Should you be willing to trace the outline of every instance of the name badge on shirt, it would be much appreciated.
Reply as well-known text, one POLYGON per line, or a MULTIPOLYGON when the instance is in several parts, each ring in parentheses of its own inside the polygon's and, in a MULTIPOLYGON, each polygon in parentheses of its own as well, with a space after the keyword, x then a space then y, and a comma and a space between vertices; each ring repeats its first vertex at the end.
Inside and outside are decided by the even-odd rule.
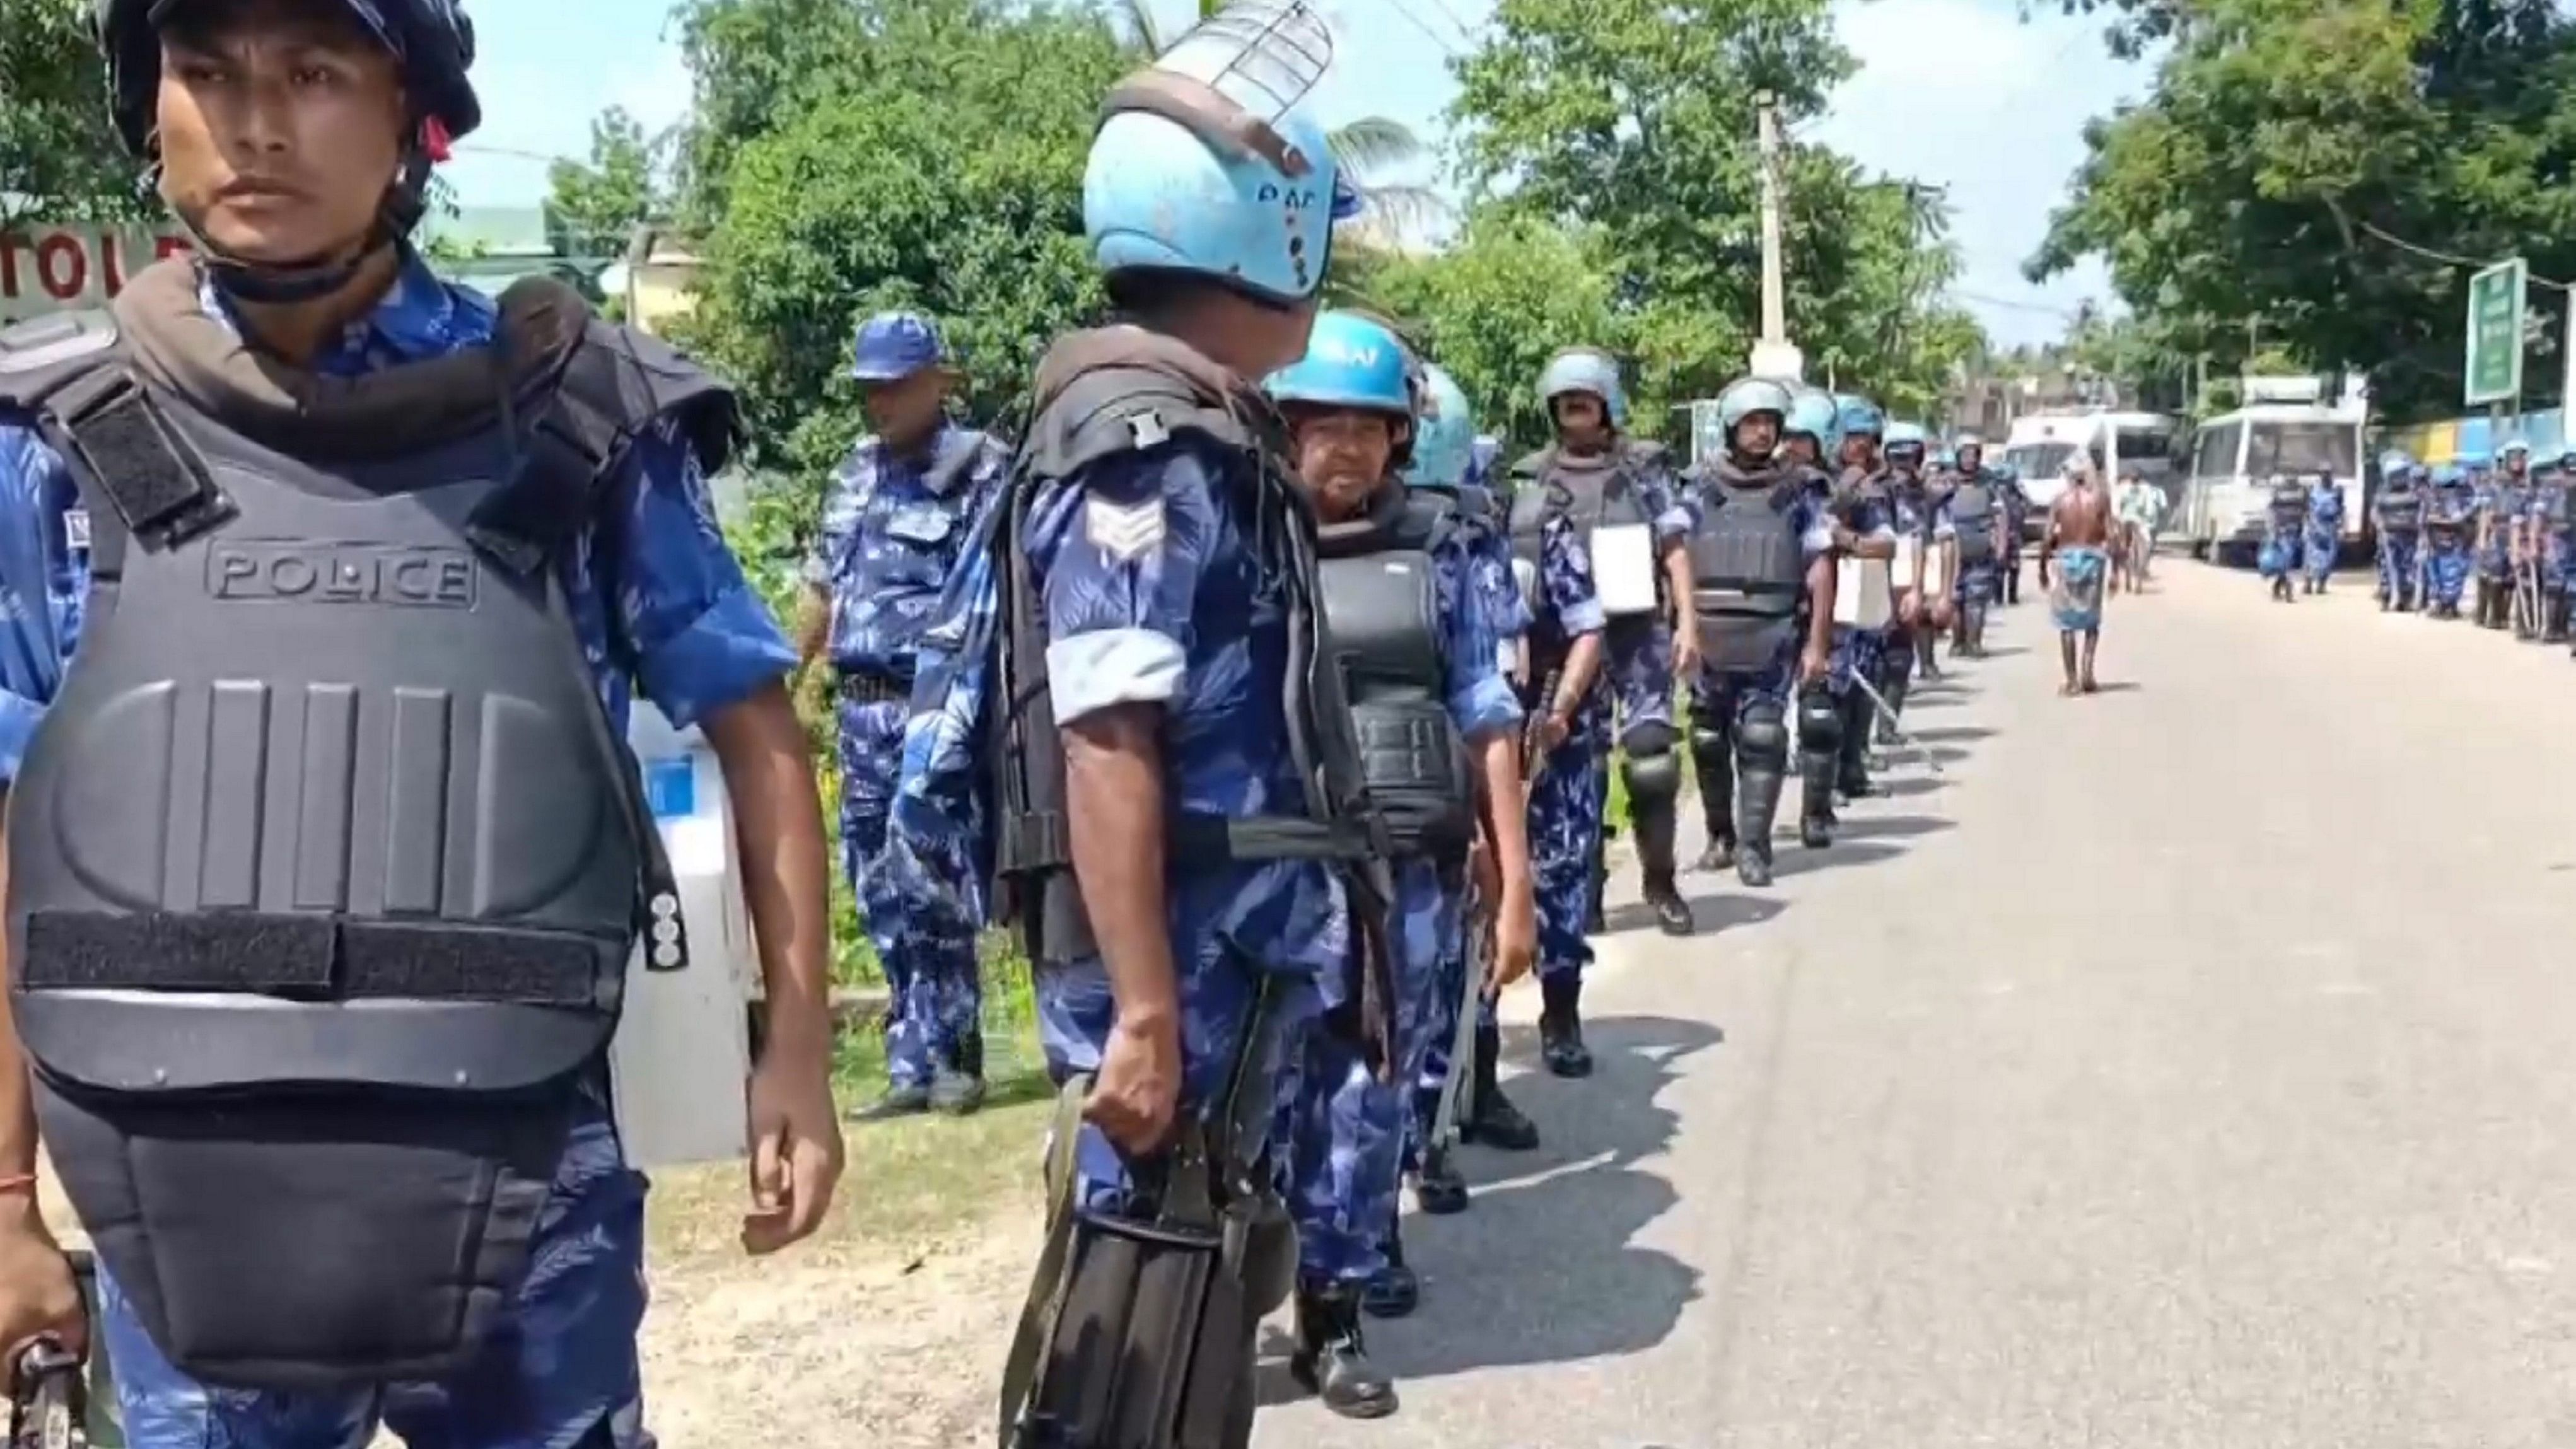
POLYGON ((67 509, 64 515, 65 542, 68 549, 75 552, 88 552, 91 547, 91 531, 89 515, 84 508, 67 509))

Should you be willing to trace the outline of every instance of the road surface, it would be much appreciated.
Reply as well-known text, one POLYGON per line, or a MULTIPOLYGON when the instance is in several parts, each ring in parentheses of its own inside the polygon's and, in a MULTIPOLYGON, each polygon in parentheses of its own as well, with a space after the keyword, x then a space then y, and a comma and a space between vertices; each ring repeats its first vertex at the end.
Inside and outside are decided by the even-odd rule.
POLYGON ((1512 1090, 1549 1138, 1534 1158, 1472 1152, 1479 1196, 1465 1217, 1409 1220, 1411 1250, 1429 1285, 1418 1317, 1372 1328, 1371 1351, 1402 1376, 1402 1413, 1357 1426, 1295 1401, 1264 1413, 1260 1449, 2015 1446, 2164 1449, 2493 1448, 2576 1444, 2576 780, 2563 764, 2576 723, 2576 662, 2466 626, 2380 616, 2357 577, 2327 600, 2270 605, 2257 578, 2173 560, 2156 595, 2112 600, 2097 698, 2057 699, 2054 638, 2037 603, 1997 612, 1995 657, 1922 694, 1909 722, 1949 761, 1946 779, 1901 763, 1893 796, 1847 811, 1843 843, 1819 857, 1782 840, 1780 885, 1757 897, 1728 878, 1687 877, 1705 933, 1682 943, 1654 936, 1631 904, 1586 997, 1601 1072, 1584 1084, 1523 1076, 1512 1090))

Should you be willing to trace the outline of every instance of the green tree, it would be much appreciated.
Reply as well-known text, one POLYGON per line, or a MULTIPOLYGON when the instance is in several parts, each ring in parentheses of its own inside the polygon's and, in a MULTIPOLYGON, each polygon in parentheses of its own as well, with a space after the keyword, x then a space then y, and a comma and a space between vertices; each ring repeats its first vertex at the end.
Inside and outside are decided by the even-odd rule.
POLYGON ((159 218, 160 205, 143 181, 143 168, 125 151, 109 117, 104 68, 87 34, 87 0, 8 0, 0 15, 0 78, 5 78, 5 92, 0 92, 0 232, 31 222, 140 222, 159 218))
MULTIPOLYGON (((1463 178, 1479 202, 1597 229, 1602 255, 1615 259, 1615 291, 1631 342, 1640 405, 1709 395, 1741 372, 1759 304, 1760 162, 1756 140, 1757 95, 1769 91, 1785 128, 1816 117, 1854 62, 1835 36, 1828 0, 1500 0, 1481 48, 1457 62, 1463 178)), ((1961 319, 1939 307, 1938 292, 1956 266, 1940 237, 1938 199, 1887 188, 1829 149, 1792 142, 1783 147, 1784 252, 1790 331, 1809 356, 1846 386, 1898 392, 1948 370, 1934 352, 1956 349, 1961 319)))
MULTIPOLYGON (((2120 295, 2165 349, 2208 356, 2213 375, 2234 372, 2258 349, 2278 349, 2316 368, 2368 372, 2379 408, 2399 418, 2457 410, 2467 270, 2476 263, 2521 254, 2541 277, 2576 276, 2576 192, 2563 181, 2576 164, 2576 29, 2540 0, 2191 0, 2170 7, 2170 45, 2148 100, 2088 129, 2089 157, 2028 271, 2044 278, 2090 253, 2104 257, 2120 295)), ((2532 368, 2536 397, 2552 369, 2532 368)))
POLYGON ((611 107, 593 120, 589 162, 558 159, 549 168, 550 194, 544 208, 548 241, 558 255, 601 263, 624 256, 634 228, 662 209, 656 178, 656 146, 638 121, 622 108, 611 107))

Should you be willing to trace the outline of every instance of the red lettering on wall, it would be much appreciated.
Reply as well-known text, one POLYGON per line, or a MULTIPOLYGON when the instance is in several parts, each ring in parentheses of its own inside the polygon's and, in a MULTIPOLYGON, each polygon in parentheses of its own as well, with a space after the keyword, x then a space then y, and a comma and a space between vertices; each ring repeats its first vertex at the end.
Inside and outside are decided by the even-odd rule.
POLYGON ((68 235, 56 234, 45 238, 37 245, 36 256, 39 281, 50 295, 61 302, 78 298, 87 285, 88 260, 77 239, 68 235))
POLYGON ((161 235, 156 240, 155 260, 166 259, 174 255, 192 252, 193 248, 188 240, 181 236, 161 235))
POLYGON ((0 233, 0 298, 15 298, 20 291, 17 273, 17 251, 27 244, 24 237, 16 233, 0 233))

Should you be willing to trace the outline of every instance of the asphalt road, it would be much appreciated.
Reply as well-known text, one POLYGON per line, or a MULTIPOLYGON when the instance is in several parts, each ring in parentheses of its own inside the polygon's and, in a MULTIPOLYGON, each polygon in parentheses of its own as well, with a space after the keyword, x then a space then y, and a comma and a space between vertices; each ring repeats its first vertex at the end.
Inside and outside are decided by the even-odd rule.
POLYGON ((2576 1445, 2576 808, 2576 662, 2461 625, 2379 615, 2357 576, 2326 600, 2270 605, 2256 579, 2175 560, 2155 595, 2112 601, 2096 698, 2057 699, 2055 642, 2038 603, 1998 612, 1995 655, 1921 695, 1909 720, 1948 774, 1900 759, 1890 796, 1847 810, 1843 842, 1817 855, 1784 838, 1774 890, 1691 875, 1702 934, 1670 942, 1621 909, 1586 1001, 1602 1071, 1581 1084, 1524 1075, 1511 1090, 1548 1134, 1539 1155, 1470 1154, 1479 1194, 1468 1215, 1407 1224, 1427 1298, 1416 1318, 1373 1327, 1372 1352, 1402 1376, 1402 1412, 1372 1426, 1334 1420, 1272 1371, 1262 1449, 1772 1446, 2268 1449, 2576 1445))

